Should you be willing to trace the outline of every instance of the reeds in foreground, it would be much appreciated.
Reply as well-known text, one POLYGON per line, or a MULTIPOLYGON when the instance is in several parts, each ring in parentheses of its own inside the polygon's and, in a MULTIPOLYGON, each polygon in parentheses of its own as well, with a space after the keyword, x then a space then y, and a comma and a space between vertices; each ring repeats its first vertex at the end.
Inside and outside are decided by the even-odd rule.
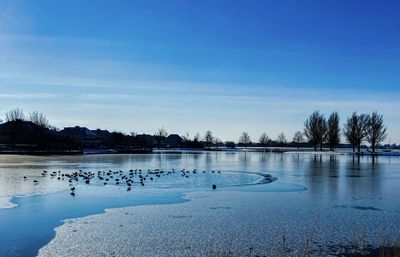
POLYGON ((292 257, 302 257, 323 256, 327 255, 331 256, 352 257, 400 257, 400 239, 391 244, 388 236, 385 225, 382 229, 380 242, 379 246, 374 246, 369 244, 365 230, 361 230, 359 234, 355 232, 354 225, 353 223, 352 234, 353 238, 350 246, 345 247, 338 246, 338 253, 321 253, 316 249, 317 239, 317 227, 315 224, 310 232, 305 237, 303 245, 298 249, 291 249, 287 246, 288 238, 284 231, 282 238, 282 242, 281 253, 277 255, 274 255, 270 253, 264 253, 261 255, 255 253, 257 249, 250 247, 240 253, 235 253, 231 251, 226 251, 221 254, 209 255, 211 257, 265 257, 269 256, 292 257))

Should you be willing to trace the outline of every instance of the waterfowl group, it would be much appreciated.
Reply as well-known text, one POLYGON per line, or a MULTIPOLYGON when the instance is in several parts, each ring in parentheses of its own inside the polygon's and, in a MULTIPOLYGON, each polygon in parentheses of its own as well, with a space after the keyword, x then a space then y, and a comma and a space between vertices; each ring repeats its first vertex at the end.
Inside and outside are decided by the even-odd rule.
MULTIPOLYGON (((206 171, 199 172, 197 169, 189 170, 183 169, 179 170, 172 169, 167 171, 158 169, 148 169, 145 171, 141 169, 130 169, 129 171, 125 172, 121 170, 114 170, 91 172, 80 170, 70 173, 66 173, 59 171, 48 172, 46 169, 41 172, 41 176, 45 177, 49 175, 51 179, 56 179, 62 181, 68 181, 70 188, 70 195, 75 197, 76 184, 83 182, 90 185, 91 181, 95 181, 94 184, 105 185, 112 185, 125 186, 127 187, 126 191, 130 191, 135 184, 139 184, 143 187, 148 180, 152 182, 159 178, 172 175, 179 175, 182 177, 188 178, 192 175, 203 173, 203 175, 206 171)), ((34 184, 40 183, 37 177, 33 180, 34 184)), ((216 189, 216 185, 212 183, 211 187, 214 191, 216 189)), ((222 172, 213 170, 210 173, 220 173, 222 172)), ((28 176, 24 176, 23 179, 28 180, 28 176)))

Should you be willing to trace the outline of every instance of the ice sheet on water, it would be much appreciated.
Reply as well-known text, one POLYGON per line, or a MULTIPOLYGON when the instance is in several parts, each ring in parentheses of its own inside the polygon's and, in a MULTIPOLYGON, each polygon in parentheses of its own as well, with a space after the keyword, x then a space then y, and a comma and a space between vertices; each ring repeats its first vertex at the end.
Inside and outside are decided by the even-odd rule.
POLYGON ((35 170, 22 170, 16 169, 9 173, 3 172, 0 181, 0 209, 5 208, 11 208, 17 206, 11 202, 12 198, 16 196, 26 196, 42 194, 46 194, 56 192, 64 190, 68 188, 68 184, 62 182, 57 180, 51 180, 47 178, 41 176, 39 171, 35 170), (38 180, 40 183, 34 183, 34 180, 38 180), (24 176, 28 178, 24 179, 24 176))
POLYGON ((238 191, 253 192, 295 192, 304 191, 308 188, 304 186, 299 184, 283 182, 277 180, 272 183, 268 184, 268 186, 260 185, 255 185, 251 186, 241 187, 237 189, 238 191))
MULTIPOLYGON (((281 256, 282 252, 282 237, 286 237, 285 249, 292 250, 293 257, 305 246, 307 239, 313 236, 313 227, 316 227, 318 242, 325 242, 321 245, 315 245, 315 249, 319 249, 319 256, 334 255, 334 250, 328 249, 330 245, 342 245, 353 242, 353 231, 348 227, 355 226, 356 230, 368 228, 366 237, 371 241, 379 242, 380 221, 381 213, 373 212, 360 211, 356 213, 350 209, 337 209, 328 204, 314 205, 315 199, 306 195, 307 191, 294 192, 249 192, 227 191, 205 192, 198 191, 187 194, 188 202, 178 204, 151 206, 141 206, 107 210, 106 213, 71 220, 64 225, 56 229, 56 237, 39 251, 39 257, 60 256, 58 257, 92 256, 223 256, 223 253, 232 252, 234 256, 245 256, 249 247, 253 248, 253 255, 281 256), (354 225, 354 220, 359 220, 363 222, 360 226, 354 225)), ((385 217, 394 227, 388 228, 391 232, 395 231, 400 222, 395 214, 389 212, 385 217)))
POLYGON ((17 206, 17 205, 11 202, 12 197, 6 196, 2 196, 4 197, 0 197, 0 209, 7 208, 12 208, 16 206, 17 206))
MULTIPOLYGON (((174 155, 106 156, 74 157, 67 163, 52 163, 51 170, 75 170, 121 169, 126 170, 132 167, 171 168, 184 167, 189 169, 208 170, 215 169, 224 171, 233 170, 246 172, 263 171, 280 179, 264 186, 226 188, 220 187, 215 191, 190 193, 188 197, 191 201, 182 204, 147 206, 108 210, 106 214, 97 215, 75 220, 58 228, 56 238, 41 250, 40 256, 191 256, 215 256, 208 251, 231 251, 240 254, 249 247, 254 247, 256 253, 267 253, 272 256, 281 255, 282 243, 282 235, 288 235, 289 248, 303 243, 316 221, 319 228, 318 233, 319 242, 333 245, 351 243, 353 238, 352 231, 355 221, 358 232, 366 230, 369 241, 379 243, 383 221, 390 225, 387 229, 388 233, 395 235, 400 225, 398 192, 400 159, 391 159, 381 158, 375 164, 366 158, 357 161, 350 156, 310 155, 246 153, 219 153, 215 152, 197 155, 174 155), (86 163, 80 158, 88 158, 86 163), (345 208, 340 208, 336 206, 350 206, 345 208)), ((171 190, 162 191, 160 187, 152 187, 153 190, 163 193, 171 190)), ((80 188, 74 200, 78 199, 84 188, 80 188)), ((125 188, 117 187, 121 192, 128 194, 125 188)), ((4 170, 0 164, 0 181, 4 170)), ((143 190, 136 187, 130 193, 135 196, 135 190, 143 190)), ((42 169, 35 166, 36 171, 42 169)), ((105 190, 106 186, 98 189, 105 190)), ((92 183, 89 188, 94 189, 92 183)))
MULTIPOLYGON (((155 175, 153 170, 151 171, 144 171, 139 174, 145 178, 144 181, 145 187, 156 188, 171 188, 178 189, 176 188, 191 189, 209 189, 214 184, 220 187, 227 187, 254 184, 263 180, 264 176, 254 173, 233 172, 227 171, 187 171, 183 173, 179 171, 171 172, 173 171, 165 171, 161 174, 155 175)), ((122 171, 122 173, 116 174, 106 182, 103 177, 102 181, 97 177, 91 179, 90 184, 101 185, 105 182, 109 185, 116 185, 116 179, 119 179, 118 186, 126 186, 123 180, 121 181, 122 176, 129 174, 129 172, 122 171)), ((133 182, 133 185, 140 185, 140 180, 137 174, 132 178, 133 182)))

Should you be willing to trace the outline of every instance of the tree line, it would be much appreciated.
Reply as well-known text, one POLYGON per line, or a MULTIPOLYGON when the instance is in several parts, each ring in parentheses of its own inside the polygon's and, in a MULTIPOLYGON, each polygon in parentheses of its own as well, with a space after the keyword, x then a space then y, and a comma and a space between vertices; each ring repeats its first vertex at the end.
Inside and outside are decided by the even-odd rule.
MULTIPOLYGON (((202 138, 197 132, 192 139, 188 133, 179 137, 181 147, 198 148, 217 146, 224 146, 233 148, 237 145, 244 147, 253 146, 265 147, 270 146, 295 146, 298 148, 307 144, 313 147, 316 152, 317 148, 322 150, 324 144, 328 145, 330 150, 334 151, 343 136, 352 147, 354 153, 356 150, 361 153, 361 146, 363 142, 368 142, 371 146, 372 152, 375 153, 377 147, 387 136, 387 130, 383 122, 383 116, 374 111, 372 114, 361 114, 359 115, 355 112, 348 118, 341 129, 339 114, 336 112, 331 113, 327 119, 318 111, 314 111, 304 123, 304 131, 296 131, 290 143, 283 132, 274 140, 268 137, 267 133, 262 133, 257 142, 253 142, 248 132, 243 131, 236 143, 233 141, 229 141, 222 143, 220 139, 214 136, 211 130, 206 131, 202 138)), ((19 108, 15 108, 5 113, 6 129, 11 142, 15 145, 16 139, 19 135, 24 133, 26 126, 22 126, 23 122, 27 122, 31 124, 32 135, 30 141, 38 145, 43 144, 44 141, 55 140, 55 135, 58 129, 53 126, 51 126, 45 114, 35 111, 30 113, 26 116, 23 110, 19 108)), ((133 132, 129 135, 119 132, 111 132, 110 136, 112 140, 108 140, 107 146, 111 146, 116 143, 119 145, 127 147, 135 146, 146 147, 152 147, 151 143, 143 141, 140 136, 133 132)), ((156 146, 160 148, 162 146, 169 134, 163 126, 152 135, 148 135, 154 140, 156 146)), ((62 144, 68 141, 61 140, 62 144)))
POLYGON ((31 112, 27 116, 21 108, 15 108, 5 113, 5 123, 1 119, 0 122, 0 144, 9 146, 23 148, 43 150, 44 149, 72 149, 78 146, 71 140, 61 137, 57 135, 57 129, 49 124, 48 120, 45 114, 35 111, 31 112))
MULTIPOLYGON (((364 142, 368 142, 371 146, 372 154, 376 152, 377 146, 385 140, 387 136, 387 129, 384 124, 383 119, 383 115, 378 114, 375 110, 372 114, 362 114, 358 115, 355 111, 346 121, 342 129, 340 126, 340 120, 338 112, 331 113, 327 119, 318 111, 314 111, 304 123, 304 130, 295 132, 291 142, 292 147, 294 145, 298 148, 302 145, 309 143, 317 152, 317 148, 322 151, 324 144, 328 145, 330 151, 335 151, 335 149, 341 142, 342 135, 351 146, 354 152, 361 153, 361 146, 364 142)), ((275 141, 270 139, 264 131, 258 140, 257 145, 262 147, 273 146, 285 146, 289 143, 284 133, 280 133, 275 141)), ((237 142, 239 146, 247 147, 250 145, 254 145, 248 132, 244 131, 240 136, 237 142)), ((207 146, 211 145, 213 141, 212 131, 207 131, 204 137, 207 146)), ((234 141, 227 141, 224 146, 233 147, 236 145, 234 141)))
POLYGON ((340 143, 341 133, 345 137, 346 141, 352 146, 353 152, 357 151, 359 154, 361 151, 361 146, 364 141, 368 142, 371 146, 373 154, 375 153, 378 145, 386 139, 387 135, 387 129, 384 125, 383 120, 383 115, 378 114, 376 111, 371 114, 362 114, 358 115, 355 111, 350 117, 349 116, 342 130, 340 127, 340 121, 338 113, 334 111, 329 117, 327 121, 325 116, 318 111, 316 111, 304 122, 304 134, 309 143, 311 143, 316 151, 319 145, 321 151, 324 143, 328 144, 331 151, 334 151, 336 146, 340 143))

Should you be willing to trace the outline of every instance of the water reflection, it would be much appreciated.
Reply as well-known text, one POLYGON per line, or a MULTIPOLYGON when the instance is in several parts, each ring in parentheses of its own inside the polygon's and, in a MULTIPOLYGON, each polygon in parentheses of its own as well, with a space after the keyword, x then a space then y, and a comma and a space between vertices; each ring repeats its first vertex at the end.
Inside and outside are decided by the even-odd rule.
POLYGON ((299 184, 306 186, 312 194, 328 194, 333 198, 348 194, 374 196, 380 195, 385 178, 396 176, 394 172, 400 168, 399 158, 393 159, 383 157, 375 158, 364 156, 331 155, 313 154, 286 154, 262 152, 258 153, 246 152, 206 152, 204 153, 182 153, 130 155, 101 155, 37 157, 33 156, 0 156, 0 197, 16 194, 40 193, 60 190, 63 186, 53 181, 45 180, 39 185, 23 183, 23 176, 27 175, 34 179, 42 170, 61 171, 75 171, 80 169, 94 172, 98 170, 117 169, 123 170, 140 168, 145 170, 150 169, 188 169, 234 171, 271 173, 281 181, 299 184))

